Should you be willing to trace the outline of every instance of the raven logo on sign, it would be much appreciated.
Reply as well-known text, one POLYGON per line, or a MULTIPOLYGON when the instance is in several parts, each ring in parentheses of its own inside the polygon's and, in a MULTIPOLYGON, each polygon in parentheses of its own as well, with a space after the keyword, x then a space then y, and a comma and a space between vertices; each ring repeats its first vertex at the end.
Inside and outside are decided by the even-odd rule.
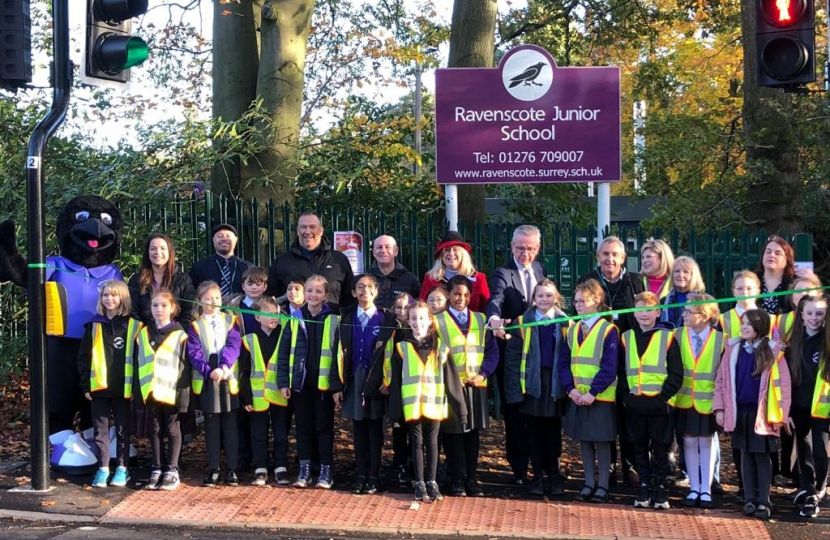
POLYGON ((545 95, 551 87, 554 76, 554 67, 551 60, 539 51, 532 49, 523 49, 509 55, 502 66, 502 80, 505 89, 513 98, 526 102, 536 101, 545 95))

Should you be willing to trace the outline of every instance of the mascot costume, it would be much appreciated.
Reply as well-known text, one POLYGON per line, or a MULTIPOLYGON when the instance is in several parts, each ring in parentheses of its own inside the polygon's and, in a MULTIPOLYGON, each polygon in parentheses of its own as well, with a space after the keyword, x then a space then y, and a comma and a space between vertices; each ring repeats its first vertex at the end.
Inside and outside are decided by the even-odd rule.
MULTIPOLYGON (((49 408, 49 433, 72 429, 75 414, 81 412, 81 430, 91 425, 90 405, 81 392, 77 360, 85 324, 95 315, 100 285, 109 279, 123 280, 121 273, 112 263, 119 250, 123 224, 120 212, 110 201, 98 196, 80 196, 69 201, 60 210, 56 229, 60 255, 47 257, 46 282, 47 384, 49 408)), ((14 222, 8 220, 0 224, 0 281, 11 281, 25 288, 27 284, 27 262, 17 251, 14 222)))

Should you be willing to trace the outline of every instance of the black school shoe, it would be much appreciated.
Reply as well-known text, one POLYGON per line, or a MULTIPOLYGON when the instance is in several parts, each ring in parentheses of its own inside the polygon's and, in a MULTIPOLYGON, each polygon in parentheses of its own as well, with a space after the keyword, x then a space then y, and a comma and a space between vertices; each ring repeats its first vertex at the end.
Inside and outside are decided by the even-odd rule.
POLYGON ((423 501, 427 497, 426 492, 427 488, 425 482, 414 482, 414 497, 415 501, 423 501))
POLYGON ((364 494, 367 484, 365 476, 358 476, 356 480, 352 486, 352 493, 357 495, 358 494, 364 494))
POLYGON ((555 474, 549 479, 548 491, 550 496, 555 497, 561 497, 565 494, 563 478, 560 474, 555 474))
POLYGON ((235 487, 239 485, 239 480, 236 472, 232 470, 228 470, 225 475, 224 482, 227 485, 235 487))
POLYGON ((426 483, 426 490, 428 498, 432 501, 442 500, 443 496, 440 491, 438 484, 434 481, 430 481, 426 483))
POLYGON ((219 484, 220 480, 220 470, 214 469, 209 471, 208 475, 206 477, 203 481, 203 486, 208 487, 215 487, 219 484))
POLYGON ((468 480, 465 485, 466 495, 473 497, 484 497, 484 492, 479 483, 475 480, 468 480))
POLYGON ((379 492, 379 491, 383 491, 383 487, 381 483, 379 478, 370 477, 368 481, 366 482, 365 487, 363 492, 366 494, 375 494, 379 492))

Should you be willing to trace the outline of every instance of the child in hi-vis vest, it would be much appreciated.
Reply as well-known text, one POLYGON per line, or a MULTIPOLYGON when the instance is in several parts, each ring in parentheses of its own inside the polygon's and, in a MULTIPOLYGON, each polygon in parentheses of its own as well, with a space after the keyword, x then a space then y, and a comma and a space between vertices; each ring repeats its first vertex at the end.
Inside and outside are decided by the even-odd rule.
POLYGON ((507 404, 520 403, 520 411, 527 427, 528 445, 533 473, 533 480, 529 488, 530 495, 543 496, 546 492, 558 498, 564 495, 564 480, 560 470, 562 443, 562 419, 567 408, 567 396, 561 384, 557 367, 559 355, 566 338, 568 322, 549 323, 532 326, 538 322, 566 317, 561 309, 562 297, 551 279, 541 279, 533 289, 533 305, 515 321, 516 328, 510 331, 510 338, 506 343, 504 381, 507 404), (548 476, 548 484, 543 483, 545 472, 548 476))
POLYGON ((178 414, 187 412, 190 398, 190 368, 186 353, 187 334, 175 318, 179 312, 179 305, 169 289, 155 289, 150 296, 153 322, 140 331, 136 346, 137 368, 141 395, 152 419, 151 433, 152 465, 150 477, 144 488, 148 489, 175 490, 180 484, 178 465, 182 444, 182 436, 178 414), (166 454, 163 443, 166 435, 168 445, 166 454))
POLYGON ((716 329, 719 311, 713 297, 704 293, 693 293, 688 298, 689 303, 711 301, 703 304, 685 306, 683 313, 684 326, 675 330, 675 339, 679 345, 684 372, 683 384, 674 399, 676 430, 682 439, 686 469, 689 479, 689 492, 682 502, 685 507, 713 508, 712 487, 717 470, 718 441, 716 437, 717 428, 713 411, 713 402, 716 375, 721 362, 725 341, 723 334, 716 329))
POLYGON ((740 337, 729 340, 717 374, 713 407, 717 424, 730 434, 733 446, 741 451, 743 485, 745 493, 744 515, 752 515, 761 519, 769 519, 771 512, 769 496, 772 479, 772 465, 770 453, 777 451, 780 430, 789 416, 791 400, 791 384, 789 370, 783 353, 775 354, 769 340, 770 318, 766 311, 754 308, 741 316, 740 337))
POLYGON ((328 304, 329 284, 325 277, 316 274, 307 279, 305 285, 305 304, 300 311, 302 319, 284 326, 278 349, 277 383, 284 398, 292 401, 296 417, 297 448, 301 468, 293 487, 304 488, 311 484, 311 461, 315 440, 320 458, 320 473, 316 484, 318 488, 329 489, 334 485, 332 476, 335 396, 331 391, 333 381, 339 381, 342 385, 342 375, 339 371, 337 357, 339 342, 338 333, 339 317, 328 304))
POLYGON ((269 425, 272 427, 274 435, 273 457, 275 466, 274 479, 278 485, 288 485, 288 433, 290 429, 291 417, 288 400, 283 397, 277 385, 277 355, 280 336, 279 304, 274 297, 264 296, 253 304, 253 310, 258 312, 256 316, 257 328, 242 338, 243 348, 239 358, 240 381, 240 404, 249 412, 251 427, 251 444, 255 477, 251 485, 265 485, 267 481, 267 457, 269 425))
POLYGON ((129 317, 131 302, 128 288, 123 281, 109 280, 102 284, 95 316, 85 326, 85 331, 79 351, 78 365, 82 390, 91 405, 95 442, 97 447, 99 468, 92 482, 92 487, 106 487, 109 476, 110 448, 111 444, 109 432, 111 414, 114 421, 117 468, 110 482, 112 486, 124 487, 130 479, 127 467, 130 443, 130 404, 136 379, 134 374, 133 353, 136 338, 141 326, 141 322, 129 317))
POLYGON ((241 339, 236 318, 232 313, 221 312, 222 300, 221 287, 214 281, 205 281, 197 288, 197 296, 199 315, 189 328, 187 350, 192 369, 192 389, 198 400, 197 407, 203 412, 205 420, 205 433, 209 464, 209 473, 202 483, 209 487, 216 486, 220 480, 220 451, 224 446, 227 462, 227 469, 223 480, 227 485, 236 486, 239 482, 235 471, 238 455, 237 410, 239 406, 238 395, 239 391, 237 362, 240 351, 241 339))
POLYGON ((790 371, 792 383, 792 404, 786 430, 793 434, 797 451, 798 491, 793 502, 798 506, 801 517, 814 518, 819 514, 819 503, 827 486, 828 458, 826 449, 828 442, 828 418, 830 414, 830 369, 828 369, 827 350, 826 318, 828 313, 828 299, 823 296, 803 296, 796 308, 791 339, 785 353, 790 371))
POLYGON ((580 442, 586 482, 577 495, 577 500, 603 503, 608 502, 611 459, 611 447, 617 436, 616 399, 619 335, 617 327, 610 322, 596 315, 604 305, 605 294, 602 287, 596 280, 590 279, 577 285, 573 302, 578 314, 589 316, 573 323, 568 332, 567 341, 561 349, 558 367, 561 382, 571 401, 565 419, 565 433, 572 439, 580 442), (598 480, 594 475, 598 469, 598 480))

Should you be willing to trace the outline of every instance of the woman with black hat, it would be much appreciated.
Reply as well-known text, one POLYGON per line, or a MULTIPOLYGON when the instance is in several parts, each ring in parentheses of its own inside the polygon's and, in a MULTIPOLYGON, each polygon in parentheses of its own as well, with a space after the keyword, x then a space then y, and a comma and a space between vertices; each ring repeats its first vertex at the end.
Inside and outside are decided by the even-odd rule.
POLYGON ((490 292, 486 275, 476 271, 471 256, 471 247, 457 231, 449 231, 439 243, 434 254, 435 262, 432 268, 425 274, 420 294, 423 301, 433 289, 440 286, 446 286, 447 281, 455 275, 464 275, 474 284, 468 308, 472 310, 482 312, 490 296, 490 292))

